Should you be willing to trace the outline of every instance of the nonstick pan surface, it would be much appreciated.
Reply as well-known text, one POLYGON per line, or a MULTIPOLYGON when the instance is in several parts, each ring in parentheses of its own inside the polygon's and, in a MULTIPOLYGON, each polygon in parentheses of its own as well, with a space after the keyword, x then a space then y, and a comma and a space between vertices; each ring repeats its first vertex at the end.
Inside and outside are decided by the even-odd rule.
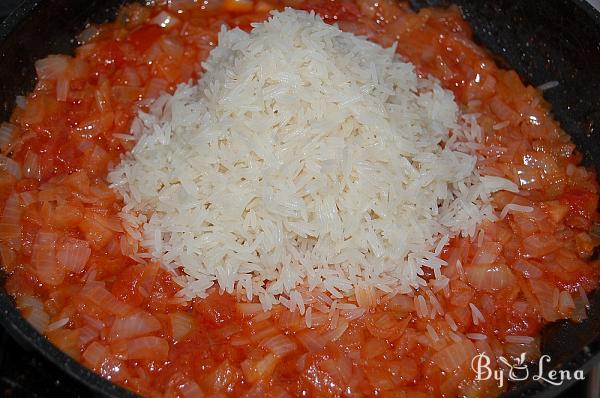
MULTIPOLYGON (((600 170, 600 14, 583 0, 549 0, 539 1, 517 0, 474 1, 412 0, 413 7, 458 5, 473 27, 477 40, 495 54, 500 64, 515 69, 528 84, 538 85, 551 81, 559 81, 559 86, 546 91, 544 95, 551 104, 556 118, 570 135, 584 157, 585 164, 600 170)), ((15 97, 26 93, 34 87, 34 61, 52 53, 71 53, 76 44, 73 38, 90 22, 103 22, 113 18, 117 9, 123 4, 124 0, 25 0, 14 13, 0 25, 0 120, 7 120, 14 106, 15 97)), ((600 358, 600 290, 589 295, 591 306, 588 319, 579 325, 565 321, 545 326, 542 336, 542 351, 552 358, 551 367, 556 369, 588 371, 600 358)), ((101 396, 114 397, 134 397, 135 395, 107 381, 80 365, 56 348, 34 330, 20 315, 11 297, 0 288, 0 322, 9 333, 22 344, 38 351, 57 366, 101 396)), ((504 397, 554 397, 571 384, 567 381, 558 386, 528 380, 511 386, 504 397)), ((0 286, 5 278, 0 275, 0 286)))

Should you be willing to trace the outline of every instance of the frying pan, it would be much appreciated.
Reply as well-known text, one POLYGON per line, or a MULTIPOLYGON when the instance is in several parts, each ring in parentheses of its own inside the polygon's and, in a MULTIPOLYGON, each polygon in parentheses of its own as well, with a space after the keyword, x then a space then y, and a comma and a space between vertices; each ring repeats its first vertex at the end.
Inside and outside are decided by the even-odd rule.
MULTIPOLYGON (((560 85, 547 91, 543 94, 551 104, 556 118, 570 135, 583 155, 585 164, 600 170, 600 14, 583 0, 546 0, 542 1, 514 0, 476 1, 412 0, 411 7, 459 5, 463 14, 473 27, 477 40, 494 53, 501 65, 515 69, 528 84, 538 85, 551 81, 558 81, 560 85)), ((0 26, 0 120, 7 120, 14 106, 15 95, 24 95, 33 88, 35 72, 33 67, 34 61, 51 53, 72 53, 75 43, 73 39, 89 22, 104 22, 114 17, 116 10, 123 4, 123 0, 26 0, 0 26)), ((600 290, 589 295, 591 306, 588 319, 579 325, 564 320, 545 327, 542 334, 542 351, 550 355, 552 368, 573 371, 580 368, 587 373, 600 359, 600 290)), ((40 335, 20 316, 11 297, 0 287, 0 322, 10 335, 25 346, 38 351, 58 367, 103 397, 135 397, 135 395, 109 382, 83 367, 56 348, 40 335)), ((569 381, 557 387, 530 380, 511 385, 504 397, 553 397, 569 386, 569 381)), ((6 275, 0 275, 1 286, 6 275)), ((538 374, 534 367, 531 372, 538 374)))

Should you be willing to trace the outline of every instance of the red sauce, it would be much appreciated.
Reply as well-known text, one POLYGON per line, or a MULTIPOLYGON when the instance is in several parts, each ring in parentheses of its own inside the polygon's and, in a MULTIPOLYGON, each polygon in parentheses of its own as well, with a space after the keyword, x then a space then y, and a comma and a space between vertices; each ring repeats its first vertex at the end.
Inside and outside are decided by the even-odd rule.
POLYGON ((325 20, 387 46, 398 40, 398 52, 415 64, 421 73, 433 75, 454 93, 464 112, 479 113, 486 144, 485 159, 478 164, 483 175, 492 170, 520 184, 521 195, 502 192, 493 197, 498 210, 510 203, 534 207, 531 213, 510 212, 504 220, 483 225, 477 240, 454 239, 442 254, 449 264, 443 271, 450 281, 447 288, 440 286, 436 294, 444 316, 435 313, 435 303, 421 291, 430 316, 419 316, 416 296, 380 296, 367 313, 347 323, 341 310, 319 315, 315 312, 310 329, 300 315, 278 307, 265 314, 249 304, 237 304, 236 297, 216 292, 189 305, 174 297, 179 288, 157 264, 140 265, 120 252, 125 237, 116 216, 122 204, 105 183, 106 173, 133 144, 113 134, 127 132, 136 112, 164 90, 173 91, 177 83, 200 77, 200 63, 215 44, 220 24, 249 29, 251 22, 263 20, 270 9, 285 6, 280 2, 229 0, 222 4, 180 1, 148 8, 133 4, 121 9, 116 22, 87 29, 87 42, 76 49, 75 57, 53 56, 37 65, 39 81, 24 107, 15 109, 10 122, 16 126, 16 137, 7 150, 11 158, 24 165, 22 179, 0 170, 0 252, 4 269, 10 273, 6 286, 27 319, 44 332, 55 345, 107 378, 145 396, 270 396, 372 396, 406 397, 497 396, 501 391, 494 380, 476 381, 469 365, 476 352, 509 356, 525 351, 533 359, 539 348, 538 334, 545 323, 566 317, 579 322, 585 316, 583 292, 595 288, 599 279, 597 262, 589 260, 598 240, 589 232, 597 218, 598 190, 595 174, 579 166, 581 157, 551 114, 539 91, 522 83, 516 73, 498 68, 488 53, 473 43, 471 29, 456 9, 426 9, 416 13, 392 1, 290 0, 295 7, 319 12, 325 20), (89 248, 89 257, 80 268, 64 264, 65 247, 89 248), (532 344, 507 343, 507 336, 534 336, 532 344), (151 21, 167 12, 172 18, 165 28, 151 21), (470 302, 480 310, 485 320, 475 325, 470 302), (469 332, 486 334, 486 340, 467 339, 469 332), (66 325, 54 323, 68 317, 66 325))

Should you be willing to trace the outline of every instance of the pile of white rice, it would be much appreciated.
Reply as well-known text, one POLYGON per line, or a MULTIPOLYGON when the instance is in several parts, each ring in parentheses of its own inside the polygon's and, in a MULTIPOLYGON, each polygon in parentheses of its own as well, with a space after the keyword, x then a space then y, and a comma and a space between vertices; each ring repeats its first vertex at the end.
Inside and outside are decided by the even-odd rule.
POLYGON ((203 66, 206 72, 196 84, 181 84, 174 95, 163 94, 154 102, 149 113, 141 113, 130 131, 137 141, 135 147, 109 175, 110 184, 124 199, 123 215, 129 235, 140 242, 148 256, 177 273, 183 298, 203 297, 215 282, 225 292, 242 291, 249 301, 257 295, 265 310, 279 302, 294 307, 301 298, 298 290, 319 289, 338 299, 350 298, 366 288, 405 293, 424 285, 424 267, 431 267, 439 278, 444 261, 438 257, 450 237, 460 234, 473 236, 482 219, 496 219, 488 195, 500 189, 517 190, 513 183, 497 177, 482 177, 477 173, 474 152, 480 132, 474 118, 461 117, 452 93, 441 88, 437 80, 418 78, 413 65, 402 61, 393 48, 388 49, 324 23, 319 15, 290 9, 273 13, 268 21, 255 25, 251 33, 222 28, 218 44, 203 66))

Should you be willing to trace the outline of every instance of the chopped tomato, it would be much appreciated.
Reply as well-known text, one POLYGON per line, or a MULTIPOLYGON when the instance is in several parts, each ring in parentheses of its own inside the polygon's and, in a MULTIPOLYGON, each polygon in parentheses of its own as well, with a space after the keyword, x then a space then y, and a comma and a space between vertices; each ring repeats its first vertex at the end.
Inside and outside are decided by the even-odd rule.
POLYGON ((138 51, 142 52, 149 48, 153 44, 161 37, 163 31, 161 27, 157 25, 153 24, 149 24, 140 27, 132 32, 128 35, 127 40, 135 46, 138 51))

